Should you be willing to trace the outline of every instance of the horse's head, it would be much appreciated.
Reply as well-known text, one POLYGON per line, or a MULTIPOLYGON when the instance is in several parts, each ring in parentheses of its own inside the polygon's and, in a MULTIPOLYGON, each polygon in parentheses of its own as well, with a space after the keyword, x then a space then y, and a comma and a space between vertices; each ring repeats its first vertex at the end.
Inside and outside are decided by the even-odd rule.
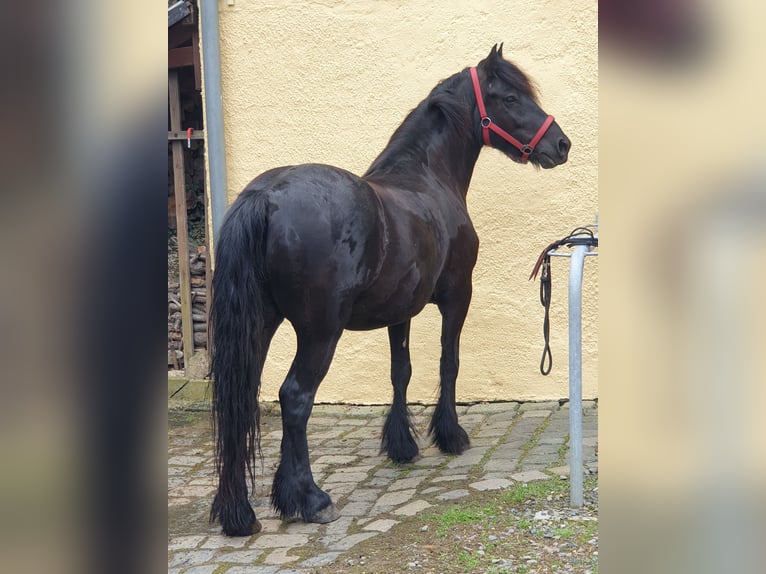
POLYGON ((539 107, 535 86, 517 66, 502 58, 502 45, 494 46, 488 56, 478 64, 477 68, 471 70, 479 112, 484 143, 501 150, 513 160, 522 163, 530 162, 546 169, 565 163, 570 149, 570 141, 553 118, 539 107))

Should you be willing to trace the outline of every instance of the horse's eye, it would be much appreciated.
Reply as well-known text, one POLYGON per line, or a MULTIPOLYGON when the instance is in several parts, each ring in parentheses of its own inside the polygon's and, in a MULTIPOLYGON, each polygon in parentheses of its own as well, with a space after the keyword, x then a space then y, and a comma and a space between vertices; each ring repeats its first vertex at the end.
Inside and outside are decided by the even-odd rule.
POLYGON ((506 104, 513 104, 517 102, 518 100, 518 98, 514 95, 507 95, 504 100, 506 104))

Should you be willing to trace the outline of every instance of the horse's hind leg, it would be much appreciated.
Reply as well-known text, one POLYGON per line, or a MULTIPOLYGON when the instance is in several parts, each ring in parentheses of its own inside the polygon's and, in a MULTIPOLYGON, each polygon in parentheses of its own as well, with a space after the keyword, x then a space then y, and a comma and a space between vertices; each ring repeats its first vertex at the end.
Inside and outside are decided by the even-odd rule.
POLYGON ((290 370, 279 392, 283 429, 281 448, 281 460, 274 479, 271 496, 273 505, 283 518, 301 517, 306 522, 326 523, 336 519, 334 506, 329 495, 320 489, 314 481, 310 466, 306 429, 308 419, 312 409, 316 391, 329 367, 342 330, 330 336, 319 337, 298 332, 298 349, 290 370))
POLYGON ((429 426, 429 430, 437 447, 443 452, 449 454, 460 454, 471 445, 467 434, 457 421, 455 387, 459 364, 459 339, 471 298, 470 283, 467 291, 459 294, 455 293, 443 303, 439 302, 439 309, 442 315, 442 330, 441 339, 442 351, 440 363, 440 396, 429 426))
POLYGON ((385 452, 392 461, 399 463, 411 462, 418 454, 418 446, 412 435, 411 426, 406 400, 406 393, 412 371, 409 350, 410 320, 400 324, 391 326, 388 330, 391 353, 391 378, 393 386, 393 402, 383 427, 381 452, 385 452))

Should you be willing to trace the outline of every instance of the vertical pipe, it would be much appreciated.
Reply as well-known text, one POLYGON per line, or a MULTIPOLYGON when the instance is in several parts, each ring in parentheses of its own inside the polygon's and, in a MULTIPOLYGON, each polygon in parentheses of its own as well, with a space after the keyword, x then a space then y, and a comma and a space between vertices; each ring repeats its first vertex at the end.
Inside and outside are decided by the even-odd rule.
POLYGON ((582 285, 584 261, 588 247, 584 245, 576 245, 573 250, 570 261, 568 313, 569 313, 569 425, 570 443, 569 447, 570 491, 570 504, 574 507, 583 507, 583 464, 582 441, 582 343, 581 339, 582 293, 582 285))
POLYGON ((227 182, 222 102, 218 10, 218 2, 214 0, 201 0, 200 5, 200 16, 203 66, 206 149, 208 162, 210 189, 210 206, 214 246, 217 242, 218 234, 227 205, 227 182))

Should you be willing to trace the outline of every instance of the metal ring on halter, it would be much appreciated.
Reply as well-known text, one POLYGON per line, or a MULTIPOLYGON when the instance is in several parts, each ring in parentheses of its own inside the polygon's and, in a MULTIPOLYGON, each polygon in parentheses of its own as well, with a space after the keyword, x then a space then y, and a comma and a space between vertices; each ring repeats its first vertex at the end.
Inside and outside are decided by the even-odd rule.
POLYGON ((487 116, 486 116, 481 119, 481 125, 483 128, 487 128, 492 122, 491 118, 490 118, 487 116))
POLYGON ((533 148, 528 145, 524 145, 521 149, 522 153, 525 154, 529 155, 532 153, 533 149, 533 148))

